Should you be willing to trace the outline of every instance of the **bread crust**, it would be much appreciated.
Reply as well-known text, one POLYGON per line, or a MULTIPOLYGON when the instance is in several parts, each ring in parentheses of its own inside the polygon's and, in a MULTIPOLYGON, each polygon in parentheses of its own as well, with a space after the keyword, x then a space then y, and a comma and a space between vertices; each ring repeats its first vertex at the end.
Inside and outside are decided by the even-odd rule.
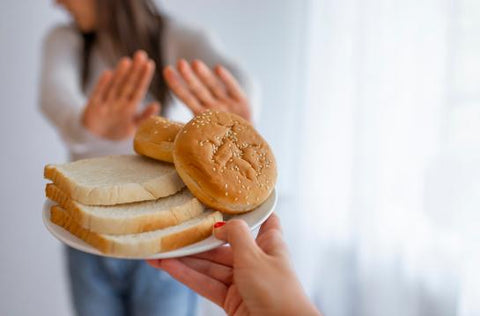
POLYGON ((182 231, 178 232, 165 236, 162 240, 162 251, 168 251, 180 248, 197 242, 207 238, 212 234, 213 225, 217 222, 222 221, 224 216, 219 212, 214 212, 209 216, 205 219, 194 226, 182 231))
POLYGON ((186 124, 176 137, 173 155, 176 169, 183 181, 194 195, 202 202, 208 206, 226 213, 235 214, 246 212, 255 208, 265 201, 274 189, 277 177, 276 161, 268 144, 250 123, 235 114, 215 111, 206 111, 186 124))
POLYGON ((183 124, 181 123, 171 121, 163 117, 157 116, 153 116, 141 123, 136 132, 134 140, 134 150, 139 154, 158 160, 173 163, 173 146, 175 137, 183 126, 183 124))
POLYGON ((50 218, 51 222, 63 228, 71 233, 77 237, 83 240, 97 249, 104 253, 109 253, 111 246, 110 241, 100 234, 90 231, 84 228, 79 224, 65 211, 60 207, 55 205, 51 207, 50 212, 50 218))
POLYGON ((47 165, 44 169, 44 177, 52 181, 53 183, 74 200, 87 205, 112 205, 135 202, 154 200, 174 194, 182 189, 184 185, 176 170, 168 164, 158 162, 151 159, 135 155, 121 155, 87 159, 58 165, 47 165), (148 178, 144 179, 132 179, 124 183, 103 185, 99 185, 79 182, 72 174, 71 170, 74 169, 78 172, 80 166, 96 166, 100 164, 105 165, 118 165, 108 170, 98 170, 97 174, 91 175, 94 179, 109 177, 113 174, 117 174, 121 175, 125 169, 143 166, 151 170, 148 178), (155 172, 159 172, 157 177, 155 172), (163 169, 164 174, 160 173, 163 169), (66 172, 68 168, 70 172, 66 172))
MULTIPOLYGON (((100 233, 116 235, 140 233, 160 229, 171 226, 177 225, 202 213, 205 207, 194 197, 180 205, 173 206, 169 211, 163 211, 145 214, 137 214, 133 216, 123 217, 107 217, 87 212, 84 209, 86 206, 69 198, 63 191, 54 184, 50 183, 46 185, 46 196, 53 201, 57 203, 79 224, 83 227, 92 231, 100 233)), ((105 209, 111 208, 115 209, 116 206, 104 206, 105 209)), ((146 202, 137 202, 143 205, 146 202)))
POLYGON ((50 220, 55 224, 63 228, 79 238, 83 240, 103 253, 113 256, 121 256, 125 257, 140 256, 148 256, 159 252, 173 250, 197 242, 206 238, 212 234, 212 229, 215 222, 223 220, 220 212, 214 212, 207 216, 199 222, 184 230, 143 242, 140 241, 134 244, 128 243, 123 243, 107 235, 93 232, 83 227, 79 224, 63 209, 56 205, 51 207, 50 220))

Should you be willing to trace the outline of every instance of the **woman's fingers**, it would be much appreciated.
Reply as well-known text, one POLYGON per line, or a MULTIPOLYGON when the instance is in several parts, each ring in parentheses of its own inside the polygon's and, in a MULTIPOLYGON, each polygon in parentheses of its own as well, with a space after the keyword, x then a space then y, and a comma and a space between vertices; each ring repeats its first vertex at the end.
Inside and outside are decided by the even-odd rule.
POLYGON ((121 93, 120 94, 121 97, 127 99, 131 96, 135 88, 137 82, 141 76, 144 66, 149 62, 148 57, 146 53, 142 51, 139 51, 135 53, 133 60, 132 65, 123 83, 120 88, 121 93))
POLYGON ((158 267, 170 274, 173 278, 189 287, 194 291, 215 303, 221 307, 223 307, 228 288, 225 284, 191 268, 177 259, 165 259, 158 262, 158 267))
POLYGON ((113 76, 113 79, 109 87, 108 92, 107 99, 113 101, 120 95, 120 89, 131 67, 131 61, 129 58, 123 57, 118 63, 113 76))
POLYGON ((235 260, 239 260, 242 262, 246 259, 250 260, 251 259, 255 260, 256 257, 261 253, 261 249, 257 245, 253 237, 250 232, 250 229, 244 221, 235 219, 229 221, 224 225, 218 228, 214 229, 214 234, 216 238, 226 241, 231 245, 235 262, 238 262, 235 260))
POLYGON ((244 102, 247 98, 241 87, 232 74, 226 69, 222 66, 218 65, 215 68, 215 72, 225 85, 229 94, 230 95, 238 101, 240 101, 244 102))
POLYGON ((205 109, 197 99, 190 91, 187 86, 183 83, 181 78, 176 72, 172 66, 167 66, 163 72, 164 77, 167 84, 177 97, 189 107, 195 115, 202 113, 205 109))
POLYGON ((160 103, 156 102, 152 102, 145 108, 143 112, 135 117, 135 122, 137 126, 139 124, 150 117, 159 113, 160 109, 160 103))
POLYGON ((183 79, 186 83, 191 92, 196 96, 205 107, 210 108, 214 107, 216 102, 210 92, 204 84, 198 79, 196 75, 193 71, 189 63, 186 60, 182 59, 177 62, 177 68, 183 79))
POLYGON ((221 82, 215 74, 211 71, 209 67, 205 65, 202 61, 198 60, 194 60, 192 63, 192 67, 194 71, 198 78, 202 81, 204 85, 206 85, 214 96, 221 100, 226 100, 228 96, 225 85, 221 82))
POLYGON ((282 232, 279 219, 274 213, 262 225, 260 229, 259 233, 257 237, 257 243, 267 254, 276 256, 277 255, 287 255, 288 253, 287 248, 284 241, 283 242, 282 232))
POLYGON ((90 97, 89 104, 95 106, 101 104, 102 101, 106 99, 106 94, 108 86, 109 86, 113 76, 112 71, 108 70, 107 70, 102 73, 102 74, 97 82, 97 83, 90 97))
POLYGON ((162 259, 147 259, 146 262, 151 266, 155 268, 160 269, 160 264, 162 259))
POLYGON ((233 271, 231 267, 230 267, 207 260, 193 257, 185 257, 177 259, 189 267, 202 274, 206 275, 223 283, 228 286, 232 283, 233 277, 233 271))
POLYGON ((216 248, 209 251, 197 254, 192 256, 192 257, 209 260, 213 262, 228 266, 233 266, 233 255, 231 247, 227 246, 222 246, 217 248, 216 248))
POLYGON ((283 239, 281 232, 278 230, 274 229, 266 232, 261 235, 262 236, 257 237, 257 244, 266 254, 274 256, 283 256, 288 257, 288 251, 283 239))
POLYGON ((140 76, 136 82, 136 85, 130 97, 130 101, 134 103, 134 104, 138 104, 144 97, 147 91, 152 79, 155 67, 155 63, 151 60, 146 64, 145 64, 140 75, 140 76))
POLYGON ((229 315, 249 315, 250 313, 249 311, 242 307, 244 301, 236 285, 232 285, 229 289, 229 292, 224 303, 224 309, 228 316, 229 315))
POLYGON ((282 232, 282 230, 279 217, 274 213, 272 213, 262 225, 261 225, 258 236, 260 236, 266 232, 270 230, 277 230, 281 232, 282 232))

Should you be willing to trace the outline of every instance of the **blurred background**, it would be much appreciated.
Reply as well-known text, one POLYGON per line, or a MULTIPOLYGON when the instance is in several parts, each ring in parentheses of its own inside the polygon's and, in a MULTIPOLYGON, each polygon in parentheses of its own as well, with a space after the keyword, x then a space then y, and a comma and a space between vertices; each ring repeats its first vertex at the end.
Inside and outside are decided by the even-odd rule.
MULTIPOLYGON (((281 217, 295 267, 309 296, 326 315, 480 315, 480 2, 476 0, 262 0, 201 1, 165 0, 158 2, 162 10, 179 19, 213 32, 223 45, 224 50, 241 62, 261 86, 262 106, 258 128, 273 146, 280 170, 278 213, 281 217)), ((38 110, 38 86, 42 41, 50 27, 67 21, 67 16, 48 1, 7 1, 0 2, 0 40, 2 51, 0 62, 0 134, 1 139, 0 226, 0 315, 71 315, 61 245, 44 228, 40 217, 44 194, 43 165, 66 161, 66 152, 57 135, 38 110)), ((203 301, 198 315, 220 314, 219 310, 203 301)))

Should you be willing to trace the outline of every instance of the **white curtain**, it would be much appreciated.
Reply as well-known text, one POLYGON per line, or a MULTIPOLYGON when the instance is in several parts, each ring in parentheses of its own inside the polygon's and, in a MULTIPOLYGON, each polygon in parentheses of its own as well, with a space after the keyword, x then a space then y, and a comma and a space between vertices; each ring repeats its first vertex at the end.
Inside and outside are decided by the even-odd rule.
POLYGON ((294 215, 282 217, 298 218, 295 232, 287 234, 295 264, 307 291, 318 306, 328 315, 480 315, 480 265, 478 259, 480 244, 480 42, 480 3, 476 0, 310 0, 308 10, 305 105, 299 138, 303 149, 298 154, 299 182, 294 215))

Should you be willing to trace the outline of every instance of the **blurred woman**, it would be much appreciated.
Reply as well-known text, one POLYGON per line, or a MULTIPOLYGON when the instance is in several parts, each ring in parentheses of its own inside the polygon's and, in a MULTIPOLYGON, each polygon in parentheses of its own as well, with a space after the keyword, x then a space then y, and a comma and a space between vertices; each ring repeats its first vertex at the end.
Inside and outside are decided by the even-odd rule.
MULTIPOLYGON (((57 130, 68 150, 71 160, 114 154, 132 154, 132 138, 139 123, 146 118, 157 113, 178 121, 184 121, 208 108, 234 112, 248 119, 252 119, 252 86, 245 75, 221 53, 207 34, 190 28, 160 14, 151 0, 58 0, 57 3, 64 7, 74 20, 74 24, 55 27, 46 37, 44 47, 40 102, 42 112, 57 130), (168 88, 185 104, 175 103, 168 88)), ((182 315, 194 313, 195 295, 163 272, 155 270, 142 261, 112 259, 91 255, 67 247, 66 254, 73 302, 78 315, 182 315)))

